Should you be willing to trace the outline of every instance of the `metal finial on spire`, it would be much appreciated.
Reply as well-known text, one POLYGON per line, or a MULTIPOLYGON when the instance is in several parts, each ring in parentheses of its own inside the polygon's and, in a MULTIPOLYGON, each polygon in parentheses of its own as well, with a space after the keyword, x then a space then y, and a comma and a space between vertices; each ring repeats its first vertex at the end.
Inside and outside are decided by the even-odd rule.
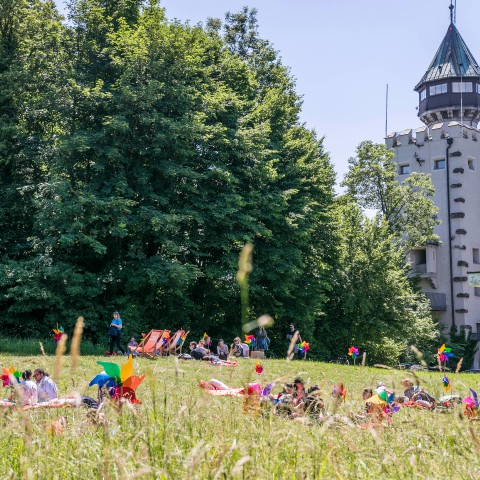
POLYGON ((455 23, 454 20, 454 10, 455 8, 453 4, 453 0, 451 0, 450 7, 449 5, 450 12, 450 16, 451 24, 455 23))

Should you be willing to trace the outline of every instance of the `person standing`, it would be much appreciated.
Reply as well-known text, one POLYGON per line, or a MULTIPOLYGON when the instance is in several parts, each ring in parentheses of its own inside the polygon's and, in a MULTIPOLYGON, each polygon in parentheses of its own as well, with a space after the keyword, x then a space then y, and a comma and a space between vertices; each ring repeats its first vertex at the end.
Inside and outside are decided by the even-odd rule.
POLYGON ((125 351, 121 344, 121 331, 123 327, 121 318, 118 311, 113 311, 113 318, 110 325, 108 335, 110 337, 109 348, 109 352, 106 353, 114 356, 114 345, 116 344, 118 350, 125 354, 125 351))
POLYGON ((298 344, 303 342, 302 341, 301 336, 299 330, 295 327, 293 323, 292 322, 289 326, 286 337, 289 342, 288 349, 289 353, 290 351, 292 341, 294 342, 292 360, 295 356, 296 357, 300 359, 304 357, 299 357, 299 349, 298 344))
POLYGON ((256 334, 256 349, 259 350, 267 351, 270 340, 268 337, 266 330, 263 326, 261 326, 257 329, 256 334))

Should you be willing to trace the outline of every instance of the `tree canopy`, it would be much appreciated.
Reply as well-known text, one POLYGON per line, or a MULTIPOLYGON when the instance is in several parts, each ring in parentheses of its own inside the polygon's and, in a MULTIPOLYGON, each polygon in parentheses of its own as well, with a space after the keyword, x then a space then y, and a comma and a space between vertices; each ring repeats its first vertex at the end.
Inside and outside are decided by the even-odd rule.
POLYGON ((311 354, 320 358, 339 353, 355 338, 378 359, 383 348, 390 359, 398 357, 408 341, 428 342, 434 333, 425 299, 409 285, 398 244, 411 245, 432 238, 433 208, 428 197, 433 192, 426 178, 415 176, 402 184, 396 184, 391 152, 368 141, 361 144, 345 181, 349 195, 335 200, 333 166, 320 138, 300 121, 301 102, 293 77, 269 41, 259 37, 255 9, 226 14, 225 21, 210 18, 204 26, 169 21, 157 1, 127 0, 73 0, 69 6, 68 22, 63 22, 51 0, 0 0, 0 327, 11 334, 46 336, 58 322, 70 331, 78 314, 86 318, 85 335, 94 341, 104 341, 111 310, 121 310, 127 335, 155 328, 187 328, 197 335, 206 332, 229 339, 242 333, 240 290, 236 280, 239 253, 245 244, 253 244, 253 269, 248 278, 249 306, 244 311, 243 323, 267 312, 275 319, 271 344, 276 353, 286 353, 285 326, 293 321, 312 345, 311 354), (374 220, 365 219, 359 207, 377 207, 382 214, 374 220))

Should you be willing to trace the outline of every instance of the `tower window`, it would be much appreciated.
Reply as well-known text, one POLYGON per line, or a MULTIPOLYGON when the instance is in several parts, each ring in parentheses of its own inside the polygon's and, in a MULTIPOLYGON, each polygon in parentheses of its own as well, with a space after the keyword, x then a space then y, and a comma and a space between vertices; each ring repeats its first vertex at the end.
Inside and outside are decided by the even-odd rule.
POLYGON ((472 249, 473 263, 476 264, 480 264, 479 248, 474 248, 472 249))
POLYGON ((476 85, 477 93, 479 93, 480 95, 480 84, 478 84, 476 85))
POLYGON ((445 159, 434 160, 434 170, 446 169, 445 168, 445 159))
POLYGON ((452 85, 452 92, 455 93, 466 93, 473 92, 473 86, 472 82, 453 82, 452 85))
POLYGON ((434 85, 429 87, 429 91, 430 95, 435 95, 445 93, 447 93, 447 85, 445 82, 444 84, 434 85))
POLYGON ((468 159, 468 166, 469 170, 473 171, 475 170, 475 166, 474 159, 468 159))
POLYGON ((423 101, 426 97, 426 89, 425 87, 422 91, 421 89, 420 96, 420 101, 423 101))
POLYGON ((478 287, 474 287, 474 294, 476 297, 480 297, 480 288, 478 287))
POLYGON ((399 175, 403 175, 410 174, 411 172, 411 168, 409 164, 405 164, 403 165, 399 165, 399 175))

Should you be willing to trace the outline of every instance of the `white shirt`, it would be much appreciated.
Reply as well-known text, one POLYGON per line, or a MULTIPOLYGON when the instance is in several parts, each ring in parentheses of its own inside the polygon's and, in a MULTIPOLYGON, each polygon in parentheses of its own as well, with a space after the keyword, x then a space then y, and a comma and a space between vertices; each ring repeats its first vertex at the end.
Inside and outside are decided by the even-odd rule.
POLYGON ((21 393, 20 403, 23 405, 34 405, 38 403, 38 393, 37 386, 35 382, 31 380, 25 380, 20 383, 21 393))
POLYGON ((38 394, 38 398, 39 402, 47 402, 54 399, 58 398, 58 392, 57 387, 55 383, 51 378, 47 376, 43 376, 39 383, 37 381, 38 394))

